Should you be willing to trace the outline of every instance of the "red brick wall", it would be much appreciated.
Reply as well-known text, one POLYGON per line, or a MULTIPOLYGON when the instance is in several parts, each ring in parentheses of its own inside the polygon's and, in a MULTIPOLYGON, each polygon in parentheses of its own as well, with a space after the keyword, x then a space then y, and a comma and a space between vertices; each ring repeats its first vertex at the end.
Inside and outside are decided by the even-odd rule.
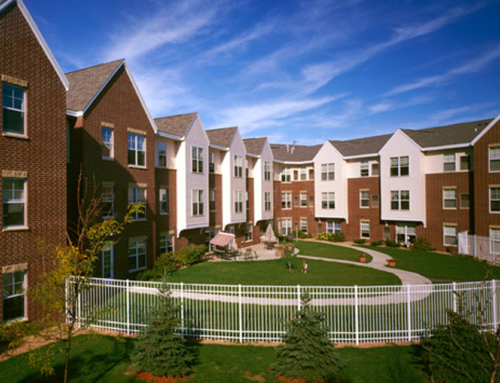
POLYGON ((210 212, 210 227, 220 227, 222 231, 222 214, 223 210, 222 201, 222 174, 209 174, 209 189, 215 189, 215 206, 216 210, 214 212, 210 212))
POLYGON ((156 195, 159 196, 159 189, 165 187, 167 188, 168 198, 168 214, 160 214, 159 204, 157 210, 157 214, 155 218, 156 222, 156 233, 157 243, 155 244, 156 250, 156 255, 160 257, 161 253, 159 248, 160 244, 160 235, 163 233, 169 233, 173 231, 175 234, 177 210, 176 181, 177 171, 173 169, 156 168, 156 195))
MULTIPOLYGON (((28 262, 27 283, 28 288, 36 284, 38 275, 43 269, 44 258, 37 248, 36 239, 44 239, 48 244, 55 245, 64 243, 66 224, 66 128, 65 120, 66 96, 64 86, 18 8, 14 5, 0 15, 0 74, 17 78, 29 82, 26 90, 27 110, 27 139, 22 139, 0 136, 0 158, 1 170, 12 170, 28 172, 27 185, 27 219, 28 231, 0 232, 0 274, 3 266, 28 262)), ((27 314, 30 319, 36 317, 38 308, 28 297, 27 314)), ((50 259, 46 259, 45 266, 50 267, 50 259)), ((2 317, 0 304, 0 322, 2 317)))

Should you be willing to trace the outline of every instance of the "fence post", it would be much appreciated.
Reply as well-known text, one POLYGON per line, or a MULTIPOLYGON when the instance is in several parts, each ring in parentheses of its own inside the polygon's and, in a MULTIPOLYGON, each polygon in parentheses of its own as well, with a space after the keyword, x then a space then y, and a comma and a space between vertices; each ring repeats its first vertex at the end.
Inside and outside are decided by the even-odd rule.
POLYGON ((181 289, 180 294, 181 312, 181 325, 182 333, 184 336, 184 283, 182 282, 180 283, 181 289))
POLYGON ((452 286, 453 302, 453 312, 457 313, 457 309, 456 292, 456 282, 453 282, 452 286))
POLYGON ((407 312, 408 332, 408 341, 411 342, 411 299, 410 289, 411 287, 408 283, 407 288, 407 312))
POLYGON ((301 292, 300 285, 297 285, 297 305, 298 309, 296 310, 300 311, 301 307, 301 298, 300 300, 301 292))
POLYGON ((476 236, 474 233, 473 238, 473 256, 476 257, 477 257, 476 244, 476 236))
POLYGON ((355 341, 356 345, 359 345, 359 327, 358 308, 358 286, 356 285, 354 286, 355 298, 355 341))
POLYGON ((126 283, 126 308, 127 328, 127 335, 130 335, 130 287, 130 282, 127 278, 126 283))
POLYGON ((69 287, 69 276, 66 277, 65 286, 65 313, 66 323, 68 323, 68 305, 69 287))
POLYGON ((239 340, 241 344, 243 340, 242 317, 242 293, 241 284, 238 285, 239 304, 239 340))
POLYGON ((496 330, 497 324, 497 313, 496 294, 496 282, 493 278, 492 283, 492 292, 493 310, 493 322, 494 326, 493 330, 496 330))
POLYGON ((77 304, 77 322, 80 327, 81 324, 81 293, 78 289, 77 304))

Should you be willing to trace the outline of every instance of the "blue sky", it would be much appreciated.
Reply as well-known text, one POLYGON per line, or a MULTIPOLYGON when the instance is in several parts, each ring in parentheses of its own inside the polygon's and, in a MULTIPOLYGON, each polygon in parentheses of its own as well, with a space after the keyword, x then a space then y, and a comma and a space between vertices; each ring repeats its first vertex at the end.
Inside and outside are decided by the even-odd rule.
POLYGON ((416 129, 493 117, 500 113, 500 2, 446 1, 278 0, 273 1, 203 0, 170 1, 164 0, 104 0, 98 1, 24 0, 64 71, 70 71, 120 58, 126 59, 154 117, 198 111, 206 128, 239 126, 244 137, 269 136, 272 142, 315 144, 328 139, 348 139, 393 132, 398 128, 416 129))

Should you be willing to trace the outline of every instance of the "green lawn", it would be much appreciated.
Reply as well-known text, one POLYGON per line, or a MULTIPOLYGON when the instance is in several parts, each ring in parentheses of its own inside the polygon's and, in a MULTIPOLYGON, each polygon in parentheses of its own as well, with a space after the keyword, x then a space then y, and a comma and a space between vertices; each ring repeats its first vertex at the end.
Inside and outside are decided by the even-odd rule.
POLYGON ((300 251, 300 255, 306 255, 327 258, 351 261, 355 262, 359 262, 358 255, 361 254, 365 254, 367 257, 367 262, 371 262, 372 258, 371 256, 358 250, 351 248, 329 244, 317 242, 307 241, 295 241, 294 244, 300 251))
POLYGON ((176 271, 169 278, 169 282, 201 283, 212 284, 274 285, 330 286, 375 285, 398 285, 402 282, 393 274, 369 268, 331 262, 308 260, 308 274, 301 273, 302 260, 297 258, 293 260, 294 267, 293 272, 288 271, 285 262, 281 259, 266 261, 238 262, 233 261, 219 262, 207 262, 176 271))
POLYGON ((493 272, 488 279, 500 278, 500 268, 491 266, 487 264, 463 257, 450 255, 427 252, 422 252, 382 247, 366 246, 362 246, 385 253, 398 260, 396 267, 397 268, 418 273, 436 282, 465 281, 479 281, 485 279, 488 268, 493 272))
MULTIPOLYGON (((197 345, 192 346, 197 358, 197 363, 192 374, 187 381, 195 383, 208 382, 279 382, 268 367, 276 360, 276 350, 271 347, 208 345, 197 345)), ((133 347, 133 340, 101 336, 81 336, 74 339, 75 347, 71 355, 69 376, 71 382, 122 382, 126 383, 139 382, 135 377, 134 368, 130 361, 130 353, 133 347)), ((424 376, 413 362, 415 346, 389 346, 367 349, 343 348, 337 349, 346 365, 341 382, 359 383, 364 382, 427 382, 424 376)), ((48 378, 41 378, 37 370, 29 366, 27 354, 14 357, 0 364, 0 381, 9 383, 26 382, 61 382, 63 367, 63 356, 61 352, 56 359, 56 375, 48 378)))

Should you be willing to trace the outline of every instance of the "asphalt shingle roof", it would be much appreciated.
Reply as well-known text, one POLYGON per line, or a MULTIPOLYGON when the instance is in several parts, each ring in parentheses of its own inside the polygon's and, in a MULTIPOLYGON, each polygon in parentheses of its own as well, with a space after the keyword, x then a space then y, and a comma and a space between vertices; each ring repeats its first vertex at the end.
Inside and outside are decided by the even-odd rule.
POLYGON ((363 138, 343 141, 328 140, 332 145, 337 148, 342 155, 347 157, 352 156, 363 155, 377 153, 382 148, 392 135, 392 134, 363 138))
POLYGON ((267 138, 265 137, 261 137, 257 138, 243 139, 246 149, 247 153, 256 155, 260 155, 262 151, 265 144, 267 138))
POLYGON ((114 61, 79 70, 78 71, 70 72, 65 75, 70 84, 70 88, 67 94, 67 109, 75 111, 82 111, 97 93, 115 70, 120 65, 124 62, 124 59, 120 59, 114 61))
POLYGON ((231 143, 235 133, 236 133, 237 127, 231 127, 229 128, 222 128, 218 129, 206 130, 207 135, 211 144, 217 145, 225 148, 229 147, 231 143))
POLYGON ((155 122, 159 131, 162 132, 175 135, 183 138, 186 134, 193 121, 196 117, 198 113, 194 113, 183 114, 177 115, 164 117, 155 119, 155 122))
POLYGON ((291 162, 301 162, 312 161, 315 156, 323 145, 308 146, 298 145, 272 144, 271 143, 271 147, 273 154, 275 160, 291 162))

